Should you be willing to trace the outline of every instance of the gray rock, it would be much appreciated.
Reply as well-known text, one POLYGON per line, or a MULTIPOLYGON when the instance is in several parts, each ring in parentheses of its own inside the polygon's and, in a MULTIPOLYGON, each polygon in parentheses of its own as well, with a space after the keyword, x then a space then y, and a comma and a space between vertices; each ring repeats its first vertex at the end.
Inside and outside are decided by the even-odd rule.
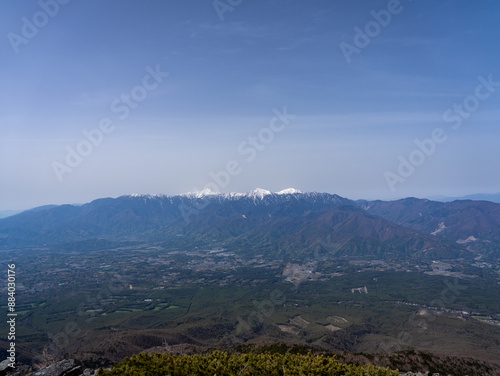
POLYGON ((75 359, 67 359, 54 364, 47 367, 34 373, 30 374, 30 376, 79 376, 83 374, 83 369, 79 366, 75 366, 75 359))
POLYGON ((2 372, 6 370, 9 365, 9 361, 10 360, 6 359, 4 361, 0 363, 0 372, 2 372))
POLYGON ((3 371, 0 371, 0 375, 13 376, 23 376, 29 374, 32 370, 33 369, 29 366, 21 364, 16 364, 16 368, 8 368, 3 371))
POLYGON ((2 375, 2 371, 4 375, 5 374, 5 370, 6 371, 9 364, 9 360, 5 359, 7 360, 2 361, 0 364, 0 375, 2 375))
POLYGON ((79 366, 72 368, 73 369, 67 371, 60 376, 78 376, 83 375, 83 368, 80 366, 79 366))

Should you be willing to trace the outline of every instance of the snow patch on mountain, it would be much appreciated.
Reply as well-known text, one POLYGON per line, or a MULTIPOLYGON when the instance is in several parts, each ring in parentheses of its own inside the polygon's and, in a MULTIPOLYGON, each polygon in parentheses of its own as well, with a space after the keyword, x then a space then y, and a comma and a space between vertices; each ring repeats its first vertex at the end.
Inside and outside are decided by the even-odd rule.
POLYGON ((302 191, 292 188, 288 188, 283 190, 275 193, 279 195, 294 194, 299 194, 303 193, 302 191))
POLYGON ((181 196, 185 196, 195 198, 200 198, 208 196, 212 196, 221 195, 221 193, 217 192, 214 191, 209 188, 205 188, 204 190, 200 191, 184 193, 185 194, 181 194, 181 196))
MULTIPOLYGON (((246 193, 240 193, 234 192, 228 193, 216 192, 209 188, 205 188, 204 190, 189 192, 178 195, 171 196, 162 194, 154 195, 136 194, 126 195, 126 197, 139 198, 167 198, 172 199, 176 197, 183 197, 191 199, 200 199, 205 198, 221 200, 236 200, 244 198, 248 198, 253 199, 254 202, 270 197, 276 200, 282 197, 288 199, 290 198, 285 196, 307 197, 309 199, 324 195, 314 192, 305 193, 294 188, 287 188, 274 193, 268 190, 260 188, 256 188, 246 193)), ((337 195, 329 195, 333 197, 337 195)))
POLYGON ((142 198, 147 198, 149 199, 167 197, 163 194, 144 194, 132 193, 134 194, 127 195, 124 197, 142 198))
POLYGON ((273 193, 265 189, 257 188, 248 193, 248 196, 254 198, 258 198, 263 199, 265 196, 270 195, 273 193))

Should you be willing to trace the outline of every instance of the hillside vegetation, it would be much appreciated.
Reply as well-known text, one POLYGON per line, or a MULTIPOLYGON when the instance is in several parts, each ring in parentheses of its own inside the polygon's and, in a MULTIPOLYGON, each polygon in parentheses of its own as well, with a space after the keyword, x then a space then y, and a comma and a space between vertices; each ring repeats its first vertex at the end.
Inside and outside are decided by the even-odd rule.
POLYGON ((216 351, 209 355, 186 355, 182 356, 170 354, 143 354, 136 355, 117 365, 111 370, 100 370, 98 376, 154 376, 215 375, 219 376, 228 375, 264 375, 268 376, 279 375, 291 375, 340 376, 344 375, 355 376, 398 376, 399 372, 368 365, 360 366, 356 365, 339 363, 335 357, 327 357, 323 355, 270 354, 232 354, 216 351))

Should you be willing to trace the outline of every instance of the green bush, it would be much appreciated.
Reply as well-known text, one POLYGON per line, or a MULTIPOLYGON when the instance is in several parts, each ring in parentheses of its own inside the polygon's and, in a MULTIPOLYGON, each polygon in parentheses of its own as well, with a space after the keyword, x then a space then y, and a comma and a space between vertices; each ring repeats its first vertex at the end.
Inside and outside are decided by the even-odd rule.
POLYGON ((212 376, 249 375, 256 376, 260 375, 273 376, 322 376, 398 376, 399 372, 368 365, 359 366, 339 363, 335 357, 328 357, 321 355, 273 354, 231 354, 217 351, 209 355, 189 355, 181 356, 170 354, 148 354, 142 353, 126 359, 123 363, 118 364, 111 370, 100 370, 98 376, 177 376, 208 375, 212 376))

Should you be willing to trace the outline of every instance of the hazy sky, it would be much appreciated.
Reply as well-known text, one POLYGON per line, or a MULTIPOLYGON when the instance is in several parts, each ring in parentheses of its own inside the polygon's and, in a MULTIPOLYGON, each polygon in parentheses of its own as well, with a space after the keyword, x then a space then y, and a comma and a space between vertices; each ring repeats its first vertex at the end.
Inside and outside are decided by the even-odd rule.
POLYGON ((0 16, 0 209, 23 209, 50 203, 82 203, 98 198, 134 193, 173 194, 210 188, 226 192, 246 192, 258 186, 275 192, 284 188, 336 193, 349 198, 383 198, 442 195, 457 196, 471 193, 500 191, 500 125, 500 1, 383 0, 302 0, 157 0, 143 1, 51 0, 31 1, 2 1, 0 16))

